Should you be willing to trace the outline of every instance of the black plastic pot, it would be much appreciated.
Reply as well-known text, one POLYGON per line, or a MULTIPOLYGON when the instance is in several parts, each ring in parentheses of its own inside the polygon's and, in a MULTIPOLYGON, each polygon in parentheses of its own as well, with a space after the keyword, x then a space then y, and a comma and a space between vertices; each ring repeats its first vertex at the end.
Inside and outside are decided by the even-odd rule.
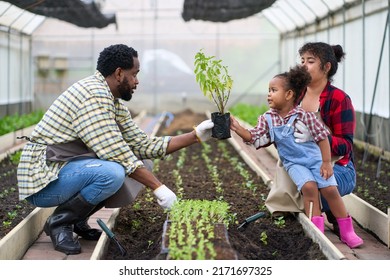
POLYGON ((230 130, 230 113, 221 114, 220 112, 215 112, 211 113, 211 120, 213 121, 214 125, 212 129, 212 137, 219 139, 227 139, 231 137, 230 130))

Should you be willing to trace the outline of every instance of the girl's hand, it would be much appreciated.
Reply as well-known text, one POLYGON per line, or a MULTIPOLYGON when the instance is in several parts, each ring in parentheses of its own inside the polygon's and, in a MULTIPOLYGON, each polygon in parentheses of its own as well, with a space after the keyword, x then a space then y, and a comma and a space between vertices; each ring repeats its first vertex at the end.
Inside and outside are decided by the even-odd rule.
POLYGON ((331 162, 323 162, 320 169, 320 175, 325 179, 326 179, 330 178, 333 174, 333 168, 331 162))
POLYGON ((239 130, 240 128, 241 130, 241 126, 237 120, 232 116, 230 116, 230 129, 235 132, 239 130))

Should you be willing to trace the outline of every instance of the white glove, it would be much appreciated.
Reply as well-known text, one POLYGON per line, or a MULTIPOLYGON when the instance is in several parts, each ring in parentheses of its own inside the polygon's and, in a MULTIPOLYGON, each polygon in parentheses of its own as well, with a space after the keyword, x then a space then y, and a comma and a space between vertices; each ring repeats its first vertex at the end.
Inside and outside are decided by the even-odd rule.
POLYGON ((270 138, 268 138, 267 134, 264 134, 264 135, 254 141, 253 145, 255 148, 259 148, 264 146, 270 143, 270 138))
POLYGON ((153 192, 156 197, 157 197, 157 201, 160 206, 165 209, 170 209, 174 203, 177 199, 177 198, 174 192, 172 192, 169 188, 164 185, 161 185, 161 186, 154 190, 153 192))
POLYGON ((210 139, 212 134, 212 130, 210 130, 214 127, 214 123, 210 120, 206 120, 204 121, 194 128, 197 137, 200 142, 204 142, 210 139))
POLYGON ((313 139, 308 129, 304 123, 302 121, 298 120, 295 125, 296 131, 295 129, 294 135, 296 144, 297 143, 302 143, 310 141, 313 141, 313 139))

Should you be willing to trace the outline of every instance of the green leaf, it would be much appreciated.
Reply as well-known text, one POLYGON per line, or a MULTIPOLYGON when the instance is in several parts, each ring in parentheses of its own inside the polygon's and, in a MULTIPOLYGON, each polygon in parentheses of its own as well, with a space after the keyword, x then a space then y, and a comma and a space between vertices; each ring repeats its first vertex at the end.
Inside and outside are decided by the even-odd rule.
POLYGON ((194 72, 196 76, 196 80, 200 87, 200 88, 204 95, 208 97, 211 101, 215 102, 220 113, 223 113, 228 100, 230 96, 230 92, 233 85, 233 81, 228 73, 228 67, 222 65, 222 59, 216 59, 215 56, 206 56, 203 52, 203 48, 197 53, 195 55, 195 61, 194 63, 195 67, 194 72))

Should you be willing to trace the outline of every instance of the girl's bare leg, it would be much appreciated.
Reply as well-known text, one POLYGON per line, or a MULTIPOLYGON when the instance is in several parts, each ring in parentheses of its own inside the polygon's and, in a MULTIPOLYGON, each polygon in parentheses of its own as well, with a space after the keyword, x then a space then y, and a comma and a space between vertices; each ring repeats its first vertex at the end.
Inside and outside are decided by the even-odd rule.
POLYGON ((330 209, 333 214, 336 218, 344 218, 348 216, 348 215, 344 202, 341 197, 336 186, 331 186, 329 187, 320 189, 321 195, 325 198, 328 203, 330 209))
POLYGON ((319 216, 321 215, 321 211, 319 195, 319 191, 316 182, 312 181, 305 183, 301 190, 303 197, 304 202, 305 214, 310 218, 310 214, 313 216, 319 216), (310 207, 310 203, 313 203, 312 208, 312 213, 310 213, 310 207))

